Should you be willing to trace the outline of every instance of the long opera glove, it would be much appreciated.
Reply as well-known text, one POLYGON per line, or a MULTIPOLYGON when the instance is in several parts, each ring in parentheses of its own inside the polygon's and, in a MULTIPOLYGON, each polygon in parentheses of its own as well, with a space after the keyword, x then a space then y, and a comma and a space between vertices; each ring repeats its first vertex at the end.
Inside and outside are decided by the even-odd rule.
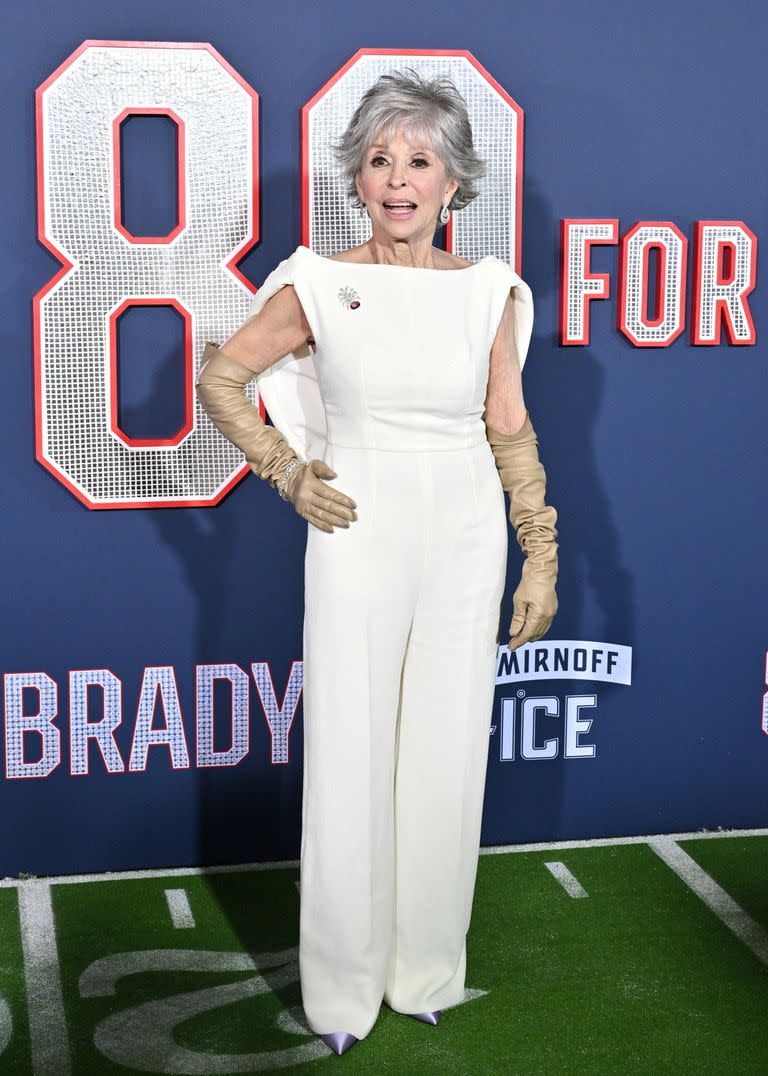
POLYGON ((216 344, 207 341, 202 358, 203 362, 196 384, 197 395, 210 418, 225 438, 241 450, 253 472, 276 489, 286 467, 293 459, 299 462, 289 477, 283 496, 303 464, 278 429, 264 423, 258 410, 245 395, 244 388, 256 375, 255 371, 222 352, 216 344))
POLYGON ((509 650, 542 637, 548 631, 558 607, 556 584, 558 569, 558 550, 555 508, 545 503, 546 474, 538 454, 538 440, 527 412, 525 423, 515 435, 508 435, 486 425, 486 431, 503 487, 508 494, 510 503, 509 518, 515 530, 517 541, 525 556, 520 583, 513 595, 514 612, 510 626, 509 650))
POLYGON ((276 428, 265 424, 258 410, 244 394, 244 387, 257 375, 252 369, 222 352, 216 344, 207 341, 203 356, 203 362, 196 384, 197 394, 207 413, 220 432, 243 453, 252 470, 279 492, 283 482, 282 497, 291 502, 298 514, 319 529, 332 533, 334 527, 348 528, 351 521, 356 520, 356 502, 322 480, 337 477, 336 471, 321 459, 303 461, 276 428), (296 466, 286 475, 286 467, 293 462, 296 466))

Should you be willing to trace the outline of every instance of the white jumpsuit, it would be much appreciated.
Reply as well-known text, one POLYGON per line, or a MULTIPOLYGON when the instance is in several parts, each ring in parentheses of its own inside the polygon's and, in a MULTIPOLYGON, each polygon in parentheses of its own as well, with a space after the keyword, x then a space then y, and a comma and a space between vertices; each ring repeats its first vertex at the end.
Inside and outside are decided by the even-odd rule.
POLYGON ((283 285, 293 284, 314 334, 315 349, 292 353, 258 377, 259 390, 271 419, 302 458, 323 458, 339 475, 327 481, 356 501, 358 519, 330 534, 308 524, 305 564, 304 673, 304 757, 300 884, 300 974, 304 1015, 316 1034, 345 1030, 362 1039, 374 1025, 382 999, 397 1012, 414 1013, 446 1008, 464 1000, 467 935, 476 877, 508 538, 505 498, 482 419, 492 345, 510 287, 514 296, 520 363, 525 361, 534 316, 530 288, 504 263, 491 255, 461 271, 338 262, 322 257, 302 244, 269 275, 251 304, 250 317, 283 285))

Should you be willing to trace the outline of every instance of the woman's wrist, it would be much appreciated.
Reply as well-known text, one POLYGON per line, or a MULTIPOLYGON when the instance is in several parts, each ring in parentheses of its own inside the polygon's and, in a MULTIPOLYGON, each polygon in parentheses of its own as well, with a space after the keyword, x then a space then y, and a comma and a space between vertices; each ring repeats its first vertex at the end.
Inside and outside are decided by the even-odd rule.
POLYGON ((298 457, 294 457, 286 466, 279 479, 276 486, 278 492, 282 499, 288 499, 290 490, 300 471, 305 462, 298 457))

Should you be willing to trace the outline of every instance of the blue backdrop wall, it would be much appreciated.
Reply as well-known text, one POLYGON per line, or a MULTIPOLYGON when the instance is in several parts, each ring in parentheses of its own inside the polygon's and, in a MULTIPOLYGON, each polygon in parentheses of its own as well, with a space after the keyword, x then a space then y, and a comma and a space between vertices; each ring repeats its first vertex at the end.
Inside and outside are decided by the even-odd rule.
MULTIPOLYGON (((0 784, 0 874, 49 873, 295 858, 299 848, 302 740, 300 687, 305 523, 266 484, 249 474, 215 506, 91 510, 35 458, 34 299, 61 267, 37 236, 35 90, 85 41, 210 42, 259 96, 257 240, 237 267, 255 288, 302 239, 300 109, 359 48, 467 50, 526 115, 518 270, 533 290, 537 314, 523 384, 548 475, 548 498, 559 510, 560 608, 546 642, 574 661, 615 661, 619 673, 550 676, 501 661, 491 730, 483 844, 767 825, 768 726, 762 717, 766 677, 766 380, 761 331, 766 308, 758 271, 748 304, 757 339, 747 345, 691 343, 695 221, 742 221, 759 240, 768 210, 763 183, 768 137, 763 117, 767 22, 758 3, 680 3, 506 4, 480 0, 462 15, 435 3, 385 5, 222 2, 209 7, 138 0, 121 12, 81 0, 62 9, 27 2, 10 15, 3 83, 4 199, 2 317, 4 380, 2 412, 4 763, 0 784), (588 269, 610 277, 610 298, 590 303, 589 344, 565 347, 560 338, 562 220, 618 220, 620 237, 639 221, 672 221, 687 240, 685 330, 667 347, 637 347, 617 327, 620 244, 594 245, 588 269), (199 669, 236 663, 249 681, 249 733, 238 765, 202 765, 196 749, 199 669), (91 742, 83 771, 70 721, 77 670, 111 670, 112 693, 84 687, 90 721, 118 714, 111 757, 91 742), (162 730, 175 684, 182 728, 132 756, 139 699, 157 668, 168 694, 157 702, 153 728, 162 730), (294 719, 281 738, 270 733, 276 706, 294 719), (41 708, 47 735, 21 729, 41 708)), ((172 311, 134 309, 120 329, 120 421, 134 438, 163 436, 183 421, 180 323, 172 311)), ((122 132, 124 221, 136 235, 164 235, 175 210, 175 136, 151 118, 133 117, 122 132)), ((214 687, 216 750, 232 748, 229 689, 223 680, 214 687)), ((522 561, 511 534, 505 626, 522 561)))

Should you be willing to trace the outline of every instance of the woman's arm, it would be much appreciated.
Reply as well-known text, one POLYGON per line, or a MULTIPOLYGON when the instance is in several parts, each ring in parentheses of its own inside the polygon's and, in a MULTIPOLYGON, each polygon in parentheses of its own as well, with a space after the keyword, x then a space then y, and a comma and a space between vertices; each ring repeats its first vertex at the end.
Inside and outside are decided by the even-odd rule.
POLYGON ((513 596, 514 613, 510 626, 509 650, 540 638, 548 631, 558 607, 556 584, 558 570, 556 510, 545 503, 546 475, 538 454, 538 440, 523 400, 522 381, 517 344, 513 301, 510 294, 505 305, 502 321, 493 344, 489 369, 489 380, 484 417, 486 432, 503 488, 509 495, 509 518, 515 530, 517 541, 525 556, 521 581, 513 596))
POLYGON ((513 301, 511 290, 505 304, 501 320, 492 346, 489 363, 489 373, 485 405, 485 421, 487 426, 506 434, 514 434, 522 428, 527 416, 527 410, 524 402, 521 371, 517 341, 513 301))
POLYGON ((293 504, 297 513, 321 530, 332 532, 334 527, 347 527, 356 517, 356 502, 322 480, 337 477, 336 472, 322 460, 303 461, 295 452, 278 429, 263 422, 259 411, 245 395, 244 389, 254 377, 310 339, 312 333, 293 287, 287 284, 269 298, 266 304, 221 346, 207 342, 196 384, 197 395, 212 422, 227 439, 243 452, 251 469, 293 504))
POLYGON ((259 374, 283 357, 312 339, 312 332, 294 287, 287 283, 270 298, 259 312, 247 321, 227 340, 220 347, 221 352, 245 365, 255 374, 259 374))

